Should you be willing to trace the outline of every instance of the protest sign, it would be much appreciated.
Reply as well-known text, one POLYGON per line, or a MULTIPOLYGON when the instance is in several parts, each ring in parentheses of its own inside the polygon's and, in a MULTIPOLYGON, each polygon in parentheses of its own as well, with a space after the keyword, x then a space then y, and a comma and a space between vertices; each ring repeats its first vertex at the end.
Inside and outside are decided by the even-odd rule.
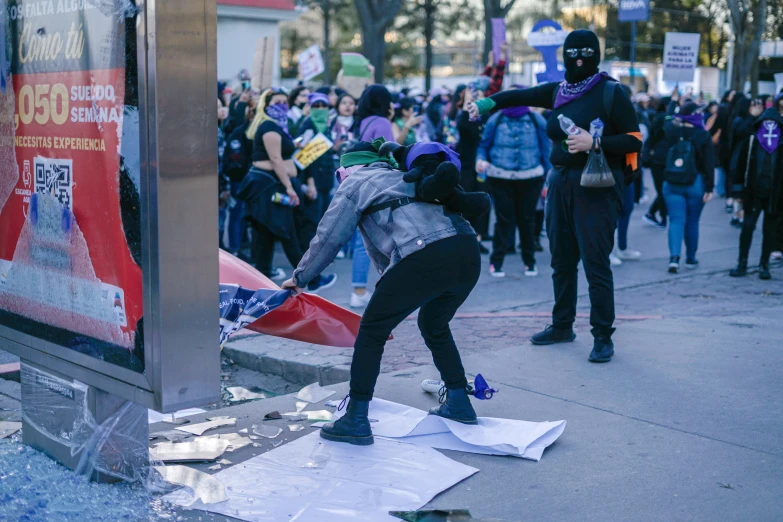
POLYGON ((501 48, 502 44, 506 43, 506 24, 504 18, 492 18, 492 42, 494 59, 497 63, 501 58, 501 48))
POLYGON ((299 74, 302 80, 309 81, 324 72, 325 68, 324 63, 320 49, 318 45, 313 45, 298 55, 298 60, 299 74))
POLYGON ((251 86, 254 91, 259 91, 272 86, 275 51, 275 38, 271 35, 261 37, 257 40, 255 53, 253 63, 253 69, 251 81, 251 86))
POLYGON ((342 68, 339 72, 337 82, 338 86, 344 89, 357 99, 360 97, 365 88, 373 82, 373 74, 369 60, 361 54, 355 53, 342 53, 341 57, 342 63, 342 68))
POLYGON ((688 33, 666 32, 663 57, 663 81, 668 82, 691 82, 694 80, 695 70, 698 64, 698 59, 700 39, 700 34, 696 33, 688 33))
POLYGON ((331 150, 334 144, 323 133, 318 133, 301 149, 294 155, 294 161, 298 168, 303 170, 313 164, 320 157, 331 150))

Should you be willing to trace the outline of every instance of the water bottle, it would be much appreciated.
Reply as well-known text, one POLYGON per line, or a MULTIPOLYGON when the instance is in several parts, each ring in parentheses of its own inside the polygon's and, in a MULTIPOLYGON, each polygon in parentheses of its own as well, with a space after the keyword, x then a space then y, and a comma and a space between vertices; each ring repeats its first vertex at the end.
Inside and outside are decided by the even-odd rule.
POLYGON ((575 135, 580 133, 580 129, 578 127, 571 119, 561 113, 558 117, 557 116, 561 129, 568 135, 575 135))
POLYGON ((482 172, 477 174, 476 178, 477 182, 481 183, 485 183, 487 178, 486 170, 485 170, 482 172))
POLYGON ((273 194, 271 199, 273 203, 278 204, 285 206, 295 206, 293 201, 291 197, 286 194, 283 194, 278 192, 278 193, 273 194))

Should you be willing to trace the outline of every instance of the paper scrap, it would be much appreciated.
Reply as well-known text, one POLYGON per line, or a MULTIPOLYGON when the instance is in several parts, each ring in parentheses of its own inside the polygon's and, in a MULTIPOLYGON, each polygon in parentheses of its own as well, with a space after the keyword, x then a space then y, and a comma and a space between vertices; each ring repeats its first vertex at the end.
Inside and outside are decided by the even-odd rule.
POLYGON ((311 403, 318 403, 336 393, 334 390, 328 390, 323 388, 316 382, 301 389, 296 396, 297 399, 311 403))
POLYGON ((198 408, 190 408, 171 413, 165 414, 159 413, 153 410, 148 410, 148 423, 151 424, 162 422, 174 423, 176 419, 199 414, 207 412, 205 410, 198 408))
POLYGON ((330 407, 336 408, 340 406, 339 405, 341 401, 339 400, 330 400, 325 402, 325 406, 330 407))
POLYGON ((202 435, 205 431, 219 427, 228 426, 232 426, 236 424, 236 418, 226 418, 228 419, 215 420, 183 427, 176 428, 177 430, 182 431, 196 435, 202 435))
POLYGON ((304 428, 304 426, 300 424, 290 424, 292 425, 288 425, 288 427, 289 431, 293 432, 297 432, 303 430, 304 428))
POLYGON ((0 439, 9 437, 22 429, 22 422, 0 421, 0 439))
POLYGON ((217 465, 210 466, 208 469, 213 471, 218 470, 219 470, 223 467, 219 464, 215 464, 217 465))
POLYGON ((155 466, 155 468, 167 482, 187 487, 192 491, 192 495, 182 491, 174 492, 181 500, 180 506, 190 506, 199 500, 206 505, 224 502, 229 499, 224 486, 219 480, 210 475, 186 466, 176 465, 174 466, 155 466))
POLYGON ((229 460, 224 458, 217 461, 218 464, 227 465, 229 465, 233 463, 229 460))
POLYGON ((245 388, 237 386, 238 387, 229 387, 225 389, 232 395, 231 402, 250 400, 264 399, 268 397, 264 393, 260 393, 254 392, 245 388))
POLYGON ((205 438, 201 437, 188 442, 174 443, 176 442, 164 442, 157 444, 150 449, 152 458, 163 462, 188 462, 211 461, 217 459, 227 450, 230 445, 230 441, 213 438, 205 438))

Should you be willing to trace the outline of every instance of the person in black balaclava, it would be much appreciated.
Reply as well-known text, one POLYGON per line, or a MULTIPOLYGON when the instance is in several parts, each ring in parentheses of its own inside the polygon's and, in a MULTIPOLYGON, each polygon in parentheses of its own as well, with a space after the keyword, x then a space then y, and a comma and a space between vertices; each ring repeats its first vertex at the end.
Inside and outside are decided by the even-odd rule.
POLYGON ((576 313, 577 291, 577 264, 582 260, 588 281, 591 306, 590 321, 595 344, 589 358, 590 362, 608 362, 614 354, 614 345, 611 339, 615 315, 612 273, 609 258, 614 242, 614 234, 621 208, 625 177, 630 183, 642 143, 634 108, 628 96, 615 81, 598 70, 601 56, 598 38, 592 31, 576 30, 569 34, 563 46, 563 59, 565 66, 565 81, 546 83, 533 88, 504 91, 469 105, 468 110, 473 118, 505 108, 528 105, 553 110, 547 124, 547 134, 554 143, 550 158, 554 168, 550 175, 546 209, 546 225, 552 261, 555 301, 552 324, 532 338, 533 344, 544 345, 573 341, 576 337, 572 328, 576 313), (615 186, 602 188, 584 187, 580 184, 583 170, 593 145, 602 148, 615 179, 615 186), (578 132, 568 135, 561 127, 560 116, 574 121, 578 132))

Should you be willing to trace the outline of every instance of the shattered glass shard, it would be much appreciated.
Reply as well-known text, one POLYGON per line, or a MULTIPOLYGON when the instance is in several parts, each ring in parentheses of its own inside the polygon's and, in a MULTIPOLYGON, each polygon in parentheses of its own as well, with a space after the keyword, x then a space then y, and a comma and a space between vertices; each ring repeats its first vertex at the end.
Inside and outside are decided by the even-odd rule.
POLYGON ((173 466, 156 466, 155 468, 167 482, 187 487, 193 491, 193 495, 189 505, 191 505, 200 499, 203 504, 211 504, 225 501, 229 499, 224 486, 220 481, 207 474, 186 466, 177 465, 173 466))
POLYGON ((296 396, 297 399, 311 403, 315 403, 320 402, 337 392, 333 390, 328 390, 323 388, 316 382, 301 389, 296 396))
POLYGON ((232 426, 236 424, 236 418, 229 418, 222 420, 215 420, 203 423, 195 424, 189 426, 176 428, 177 430, 182 431, 196 435, 202 435, 205 431, 216 428, 226 426, 232 426))
POLYGON ((282 429, 276 426, 261 424, 263 425, 253 425, 252 430, 254 434, 267 438, 272 439, 277 437, 282 433, 282 429))

